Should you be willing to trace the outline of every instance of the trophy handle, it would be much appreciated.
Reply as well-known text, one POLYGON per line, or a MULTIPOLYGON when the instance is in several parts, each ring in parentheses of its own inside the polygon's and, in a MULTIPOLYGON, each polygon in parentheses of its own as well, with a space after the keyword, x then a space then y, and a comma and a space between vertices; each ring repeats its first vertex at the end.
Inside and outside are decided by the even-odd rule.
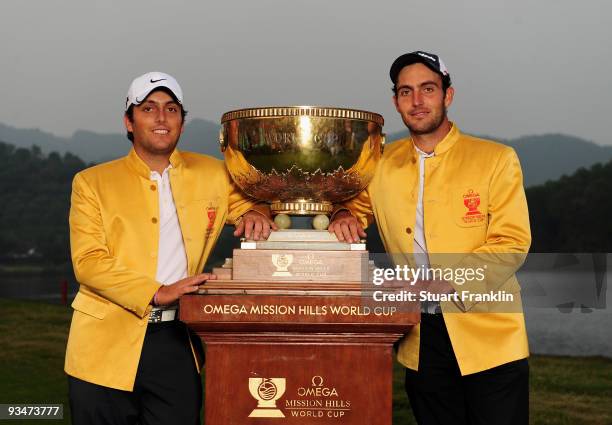
POLYGON ((224 133, 224 129, 222 126, 221 129, 219 131, 219 143, 221 152, 223 152, 226 150, 228 142, 225 140, 224 133))
POLYGON ((381 145, 380 150, 382 155, 384 152, 384 147, 386 140, 386 134, 382 133, 381 136, 381 145))

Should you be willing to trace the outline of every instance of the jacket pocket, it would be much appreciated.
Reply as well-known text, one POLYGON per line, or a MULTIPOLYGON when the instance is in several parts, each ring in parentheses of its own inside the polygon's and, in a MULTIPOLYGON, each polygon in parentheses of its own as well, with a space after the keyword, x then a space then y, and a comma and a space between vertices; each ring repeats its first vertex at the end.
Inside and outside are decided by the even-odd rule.
POLYGON ((108 308, 108 303, 97 299, 91 296, 85 294, 79 291, 71 305, 73 309, 98 319, 103 319, 106 315, 108 308))
POLYGON ((450 202, 452 206, 451 210, 456 224, 461 227, 474 227, 485 226, 488 222, 488 195, 486 187, 473 185, 475 186, 464 186, 456 187, 451 190, 451 197, 450 202))

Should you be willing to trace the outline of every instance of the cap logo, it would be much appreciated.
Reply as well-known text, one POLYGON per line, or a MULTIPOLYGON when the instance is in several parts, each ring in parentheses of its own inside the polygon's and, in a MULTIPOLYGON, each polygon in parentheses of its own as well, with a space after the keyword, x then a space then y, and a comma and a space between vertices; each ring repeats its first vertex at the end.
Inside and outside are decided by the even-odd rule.
POLYGON ((168 89, 171 93, 175 100, 182 104, 183 98, 183 94, 180 86, 176 80, 170 75, 160 72, 149 72, 138 77, 133 80, 128 90, 126 105, 126 111, 129 109, 130 105, 139 105, 146 100, 147 96, 154 91, 162 86, 168 89))
POLYGON ((420 52, 416 53, 420 56, 427 58, 435 62, 437 62, 437 60, 433 57, 424 53, 420 52))

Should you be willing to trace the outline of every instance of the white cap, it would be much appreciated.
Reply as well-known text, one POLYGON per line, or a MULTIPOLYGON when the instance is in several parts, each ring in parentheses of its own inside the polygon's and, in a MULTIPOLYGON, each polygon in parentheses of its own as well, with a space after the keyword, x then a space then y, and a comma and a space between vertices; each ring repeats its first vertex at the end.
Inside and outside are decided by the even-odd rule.
POLYGON ((134 79, 128 90, 125 108, 126 111, 133 104, 138 105, 155 89, 161 87, 167 88, 173 93, 180 104, 183 105, 183 95, 182 90, 176 79, 169 75, 161 72, 149 72, 134 79))

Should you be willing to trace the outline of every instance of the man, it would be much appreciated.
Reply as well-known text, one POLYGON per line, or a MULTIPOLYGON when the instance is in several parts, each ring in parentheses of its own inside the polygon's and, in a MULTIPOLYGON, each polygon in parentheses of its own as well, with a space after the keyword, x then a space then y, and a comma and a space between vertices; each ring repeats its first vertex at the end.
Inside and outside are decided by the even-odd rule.
POLYGON ((80 289, 72 305, 74 312, 67 346, 65 370, 68 375, 72 419, 74 424, 198 424, 202 396, 198 357, 198 341, 191 341, 187 327, 177 320, 177 302, 183 294, 195 292, 200 284, 216 276, 200 272, 225 223, 237 223, 235 237, 244 233, 247 238, 267 238, 272 224, 266 207, 255 205, 236 190, 222 162, 203 155, 177 151, 176 146, 184 127, 185 112, 182 91, 174 77, 153 71, 136 78, 128 90, 124 122, 133 147, 126 157, 90 168, 79 173, 74 177, 70 216, 72 261, 80 289))
POLYGON ((395 259, 414 266, 434 269, 436 264, 452 264, 454 272, 479 266, 486 271, 484 280, 466 284, 453 277, 421 282, 416 286, 433 294, 453 296, 457 298, 427 300, 422 306, 421 322, 399 343, 398 360, 407 367, 406 388, 418 424, 498 424, 519 425, 528 423, 528 346, 518 284, 514 273, 524 260, 531 241, 527 208, 519 162, 515 152, 507 146, 465 135, 447 118, 447 109, 453 101, 454 92, 448 71, 439 56, 418 50, 398 57, 390 68, 395 107, 410 131, 410 137, 387 146, 371 183, 360 195, 340 206, 330 226, 340 240, 353 241, 365 236, 364 228, 375 219, 387 252, 395 259), (476 296, 502 290, 512 295, 511 300, 491 302, 476 296))

